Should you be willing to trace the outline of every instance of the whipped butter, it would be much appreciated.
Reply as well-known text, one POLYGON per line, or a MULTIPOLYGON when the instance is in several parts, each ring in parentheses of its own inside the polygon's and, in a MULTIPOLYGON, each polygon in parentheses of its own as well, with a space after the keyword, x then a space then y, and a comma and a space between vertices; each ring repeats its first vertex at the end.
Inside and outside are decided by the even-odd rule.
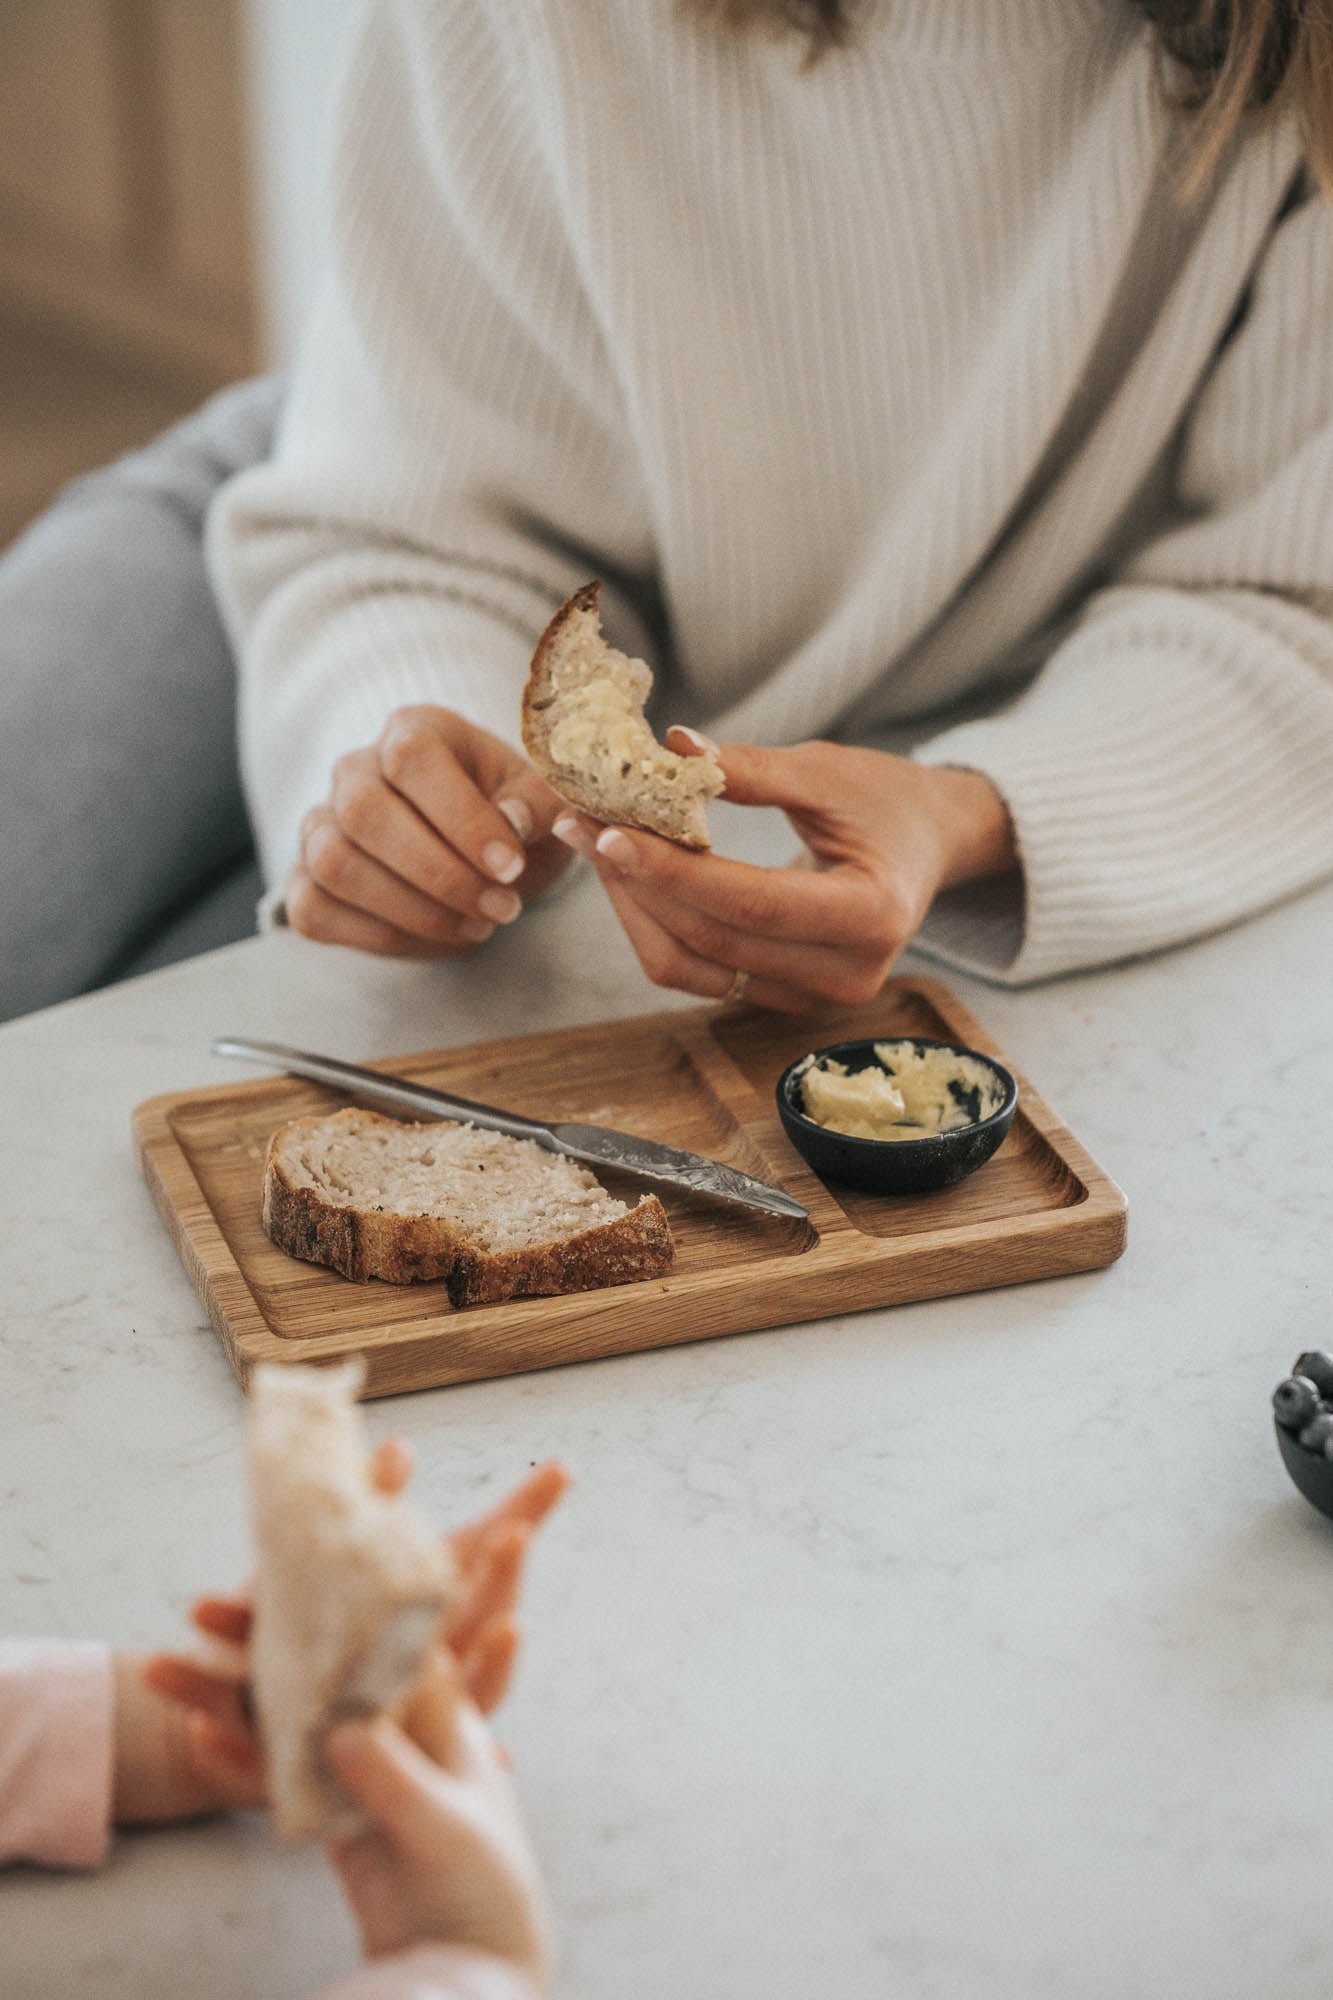
POLYGON ((992 1115, 1004 1103, 1004 1085, 987 1066, 969 1056, 942 1048, 920 1048, 909 1041, 875 1043, 876 1064, 854 1071, 831 1057, 820 1061, 812 1054, 797 1071, 805 1115, 823 1128, 853 1137, 893 1141, 911 1140, 964 1128, 992 1115), (963 1092, 978 1108, 976 1118, 958 1095, 963 1092))
POLYGON ((632 673, 639 662, 626 662, 627 672, 603 674, 558 693, 551 709, 547 752, 558 765, 581 769, 602 781, 627 776, 635 766, 647 774, 665 756, 644 719, 641 706, 648 688, 632 673))

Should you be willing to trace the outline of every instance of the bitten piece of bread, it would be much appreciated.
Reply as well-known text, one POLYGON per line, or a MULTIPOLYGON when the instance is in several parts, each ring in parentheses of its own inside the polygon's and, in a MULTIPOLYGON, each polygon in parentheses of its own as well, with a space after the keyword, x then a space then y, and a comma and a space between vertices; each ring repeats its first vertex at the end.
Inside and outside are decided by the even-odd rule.
POLYGON ((535 1143, 450 1122, 406 1123, 351 1107, 324 1117, 294 1120, 277 1129, 269 1143, 261 1211, 265 1230, 280 1249, 358 1280, 378 1278, 395 1283, 442 1280, 455 1307, 615 1285, 662 1274, 673 1262, 674 1247, 665 1211, 654 1194, 631 1207, 609 1194, 586 1168, 535 1143))
POLYGON ((364 1377, 364 1363, 356 1361, 334 1369, 264 1364, 255 1368, 247 1429, 250 1507, 256 1553, 250 1674, 276 1831, 288 1840, 343 1838, 361 1829, 362 1813, 336 1782, 323 1757, 323 1735, 339 1718, 397 1710, 414 1685, 442 1619, 460 1596, 456 1569, 440 1540, 406 1501, 373 1488, 355 1397, 364 1377))
POLYGON ((554 789, 571 803, 597 820, 651 831, 690 849, 710 849, 705 806, 724 789, 724 777, 712 752, 684 758, 658 743, 643 714, 653 678, 647 665, 612 648, 602 637, 598 612, 599 585, 594 581, 576 593, 555 615, 536 647, 522 701, 522 737, 529 756, 554 789))

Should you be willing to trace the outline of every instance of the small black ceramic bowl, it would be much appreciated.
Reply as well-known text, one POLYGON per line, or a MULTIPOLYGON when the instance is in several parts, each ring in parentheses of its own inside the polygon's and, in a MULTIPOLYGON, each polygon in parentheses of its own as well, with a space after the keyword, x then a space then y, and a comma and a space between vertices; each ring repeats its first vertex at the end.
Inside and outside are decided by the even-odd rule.
POLYGON ((898 1195, 931 1192, 959 1181, 986 1162, 1000 1146, 1013 1121, 1019 1095, 1015 1078, 1002 1064, 976 1050, 929 1038, 884 1036, 822 1047, 786 1068, 775 1089, 779 1114, 790 1140, 821 1178, 875 1194, 898 1195), (976 1122, 953 1130, 900 1141, 854 1137, 817 1124, 805 1114, 801 1077, 808 1068, 834 1060, 852 1071, 880 1065, 876 1043, 892 1048, 939 1049, 970 1060, 990 1072, 1002 1094, 998 1106, 982 1117, 981 1091, 960 1081, 950 1084, 951 1093, 976 1122))

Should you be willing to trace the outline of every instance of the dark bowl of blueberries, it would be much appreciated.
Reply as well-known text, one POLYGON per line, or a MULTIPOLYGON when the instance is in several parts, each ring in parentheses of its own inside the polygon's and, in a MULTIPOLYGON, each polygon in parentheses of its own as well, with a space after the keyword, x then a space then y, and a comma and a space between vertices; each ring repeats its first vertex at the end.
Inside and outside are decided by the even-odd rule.
POLYGON ((1299 1491, 1316 1508, 1333 1519, 1333 1357, 1321 1350, 1300 1354, 1289 1376, 1279 1383, 1272 1398, 1278 1447, 1289 1475, 1299 1491))

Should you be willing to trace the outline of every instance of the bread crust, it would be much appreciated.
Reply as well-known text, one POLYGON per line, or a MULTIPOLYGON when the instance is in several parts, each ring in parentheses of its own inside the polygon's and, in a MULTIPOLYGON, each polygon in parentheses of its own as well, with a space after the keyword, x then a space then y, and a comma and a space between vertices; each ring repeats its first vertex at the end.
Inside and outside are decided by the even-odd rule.
MULTIPOLYGON (((262 1194, 262 1223, 272 1242, 288 1254, 332 1269, 359 1283, 373 1278, 396 1284, 443 1281, 452 1306, 464 1307, 524 1296, 547 1296, 617 1285, 664 1274, 674 1261, 674 1246, 665 1209, 656 1195, 648 1195, 624 1215, 570 1237, 511 1251, 487 1252, 469 1244, 443 1215, 400 1215, 387 1210, 328 1202, 316 1189, 293 1181, 281 1157, 286 1137, 318 1121, 305 1118, 286 1122, 270 1138, 262 1194)), ((377 1115, 357 1110, 330 1114, 333 1119, 363 1119, 377 1115)))
POLYGON ((542 711, 550 677, 552 660, 573 618, 582 614, 598 615, 600 582, 594 580, 578 590, 552 617, 536 645, 521 700, 521 735, 527 754, 554 790, 588 816, 606 824, 622 825, 653 833, 693 852, 712 851, 702 801, 697 805, 697 825, 666 832, 660 818, 637 810, 631 801, 619 800, 613 819, 599 795, 581 781, 578 772, 554 763, 547 751, 547 732, 542 711))
POLYGON ((545 751, 545 733, 538 705, 545 688, 549 659, 571 617, 579 613, 599 614, 600 581, 592 581, 579 590, 557 610, 543 631, 535 647, 521 699, 521 737, 530 757, 547 780, 566 797, 596 818, 601 816, 562 786, 556 784, 555 769, 545 751))

